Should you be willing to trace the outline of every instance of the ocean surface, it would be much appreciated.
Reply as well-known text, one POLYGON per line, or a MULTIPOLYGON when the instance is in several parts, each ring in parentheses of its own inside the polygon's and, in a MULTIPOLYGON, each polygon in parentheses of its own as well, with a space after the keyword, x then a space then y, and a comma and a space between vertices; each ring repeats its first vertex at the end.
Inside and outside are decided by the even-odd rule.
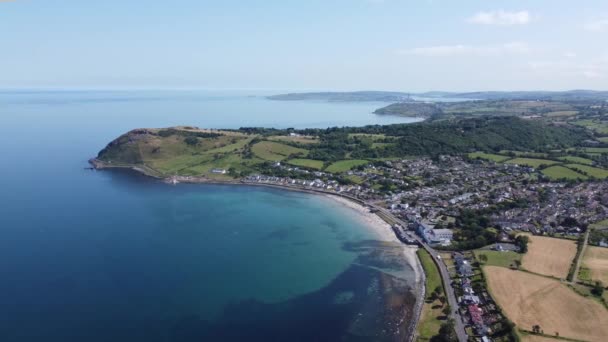
POLYGON ((257 187, 205 185, 167 185, 129 172, 85 170, 87 161, 115 137, 133 128, 184 125, 215 128, 236 128, 244 126, 292 127, 303 128, 407 122, 412 119, 372 115, 372 111, 385 103, 276 102, 264 99, 262 91, 5 91, 0 96, 0 341, 391 341, 403 335, 415 299, 412 270, 399 255, 399 248, 377 242, 368 228, 350 210, 329 199, 319 196, 257 187))

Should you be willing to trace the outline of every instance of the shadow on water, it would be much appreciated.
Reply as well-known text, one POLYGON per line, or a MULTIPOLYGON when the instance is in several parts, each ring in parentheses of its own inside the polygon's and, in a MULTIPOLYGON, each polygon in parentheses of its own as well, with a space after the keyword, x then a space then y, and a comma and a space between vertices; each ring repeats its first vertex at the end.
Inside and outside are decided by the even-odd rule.
POLYGON ((218 319, 213 322, 204 321, 193 315, 184 316, 175 323, 171 330, 171 341, 324 341, 395 341, 402 340, 406 333, 407 324, 412 320, 412 309, 415 299, 407 282, 403 280, 370 268, 353 265, 335 279, 327 286, 317 291, 282 302, 274 304, 263 303, 255 300, 243 301, 229 305, 218 319))

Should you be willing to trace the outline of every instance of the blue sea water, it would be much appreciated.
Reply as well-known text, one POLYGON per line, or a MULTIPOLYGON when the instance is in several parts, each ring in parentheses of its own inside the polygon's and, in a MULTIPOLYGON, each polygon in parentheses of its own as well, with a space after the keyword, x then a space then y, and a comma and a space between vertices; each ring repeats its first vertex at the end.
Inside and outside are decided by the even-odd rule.
POLYGON ((217 128, 235 128, 245 126, 292 127, 303 128, 404 122, 408 119, 370 114, 383 103, 276 102, 263 99, 264 93, 214 91, 8 91, 0 93, 0 341, 269 341, 392 340, 396 336, 386 333, 396 316, 408 316, 412 297, 410 277, 395 277, 382 269, 398 270, 408 275, 408 265, 398 261, 393 247, 376 243, 368 228, 347 209, 323 197, 264 188, 208 185, 168 185, 126 172, 97 172, 84 169, 86 162, 115 137, 133 128, 184 125, 217 128), (396 297, 404 304, 391 309, 387 303, 396 297))

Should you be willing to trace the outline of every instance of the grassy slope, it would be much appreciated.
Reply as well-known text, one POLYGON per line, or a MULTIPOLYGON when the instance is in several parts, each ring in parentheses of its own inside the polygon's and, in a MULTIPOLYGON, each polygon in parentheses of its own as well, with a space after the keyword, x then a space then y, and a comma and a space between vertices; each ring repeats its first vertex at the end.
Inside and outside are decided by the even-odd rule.
POLYGON ((588 177, 575 171, 565 167, 557 165, 559 166, 552 166, 542 170, 543 174, 551 179, 555 180, 568 179, 580 179, 584 180, 588 178, 588 177))
POLYGON ((441 289, 441 295, 444 295, 441 277, 437 268, 430 255, 424 249, 419 249, 417 253, 420 260, 426 276, 426 280, 425 287, 427 299, 424 304, 422 311, 417 333, 419 337, 418 340, 427 341, 433 336, 437 334, 443 321, 438 318, 443 316, 441 303, 437 300, 431 303, 428 297, 438 285, 441 289))
POLYGON ((498 251, 476 250, 474 253, 479 261, 479 255, 485 255, 488 259, 487 261, 482 263, 482 265, 487 266, 497 266, 509 268, 514 264, 515 260, 521 260, 521 254, 514 252, 508 251, 502 252, 498 251))
POLYGON ((587 165, 573 164, 568 164, 567 167, 572 169, 575 170, 583 172, 590 176, 597 178, 607 178, 608 176, 608 170, 592 167, 587 165))
POLYGON ((509 159, 512 157, 502 155, 492 154, 480 152, 473 152, 475 153, 470 153, 469 152, 468 157, 474 159, 478 158, 491 161, 497 162, 501 162, 509 159))
POLYGON ((308 150, 287 145, 276 142, 268 141, 261 141, 252 146, 252 152, 258 157, 265 160, 272 161, 281 161, 287 158, 291 155, 299 155, 304 157, 308 154, 308 150))
POLYGON ((369 163, 369 161, 365 160, 341 160, 343 161, 338 161, 333 163, 326 168, 326 172, 337 173, 344 172, 350 170, 356 166, 365 165, 369 163))
POLYGON ((505 162, 512 164, 523 165, 536 168, 540 167, 542 165, 550 165, 558 163, 558 162, 551 160, 544 159, 522 158, 516 158, 505 162))

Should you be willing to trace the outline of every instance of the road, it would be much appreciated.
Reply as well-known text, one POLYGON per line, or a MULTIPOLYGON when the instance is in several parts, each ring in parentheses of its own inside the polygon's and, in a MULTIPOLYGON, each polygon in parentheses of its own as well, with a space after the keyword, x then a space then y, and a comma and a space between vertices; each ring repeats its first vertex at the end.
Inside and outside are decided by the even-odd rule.
MULTIPOLYGON (((458 303, 452 286, 451 285, 451 279, 445 263, 440 260, 439 253, 424 242, 421 238, 414 234, 414 236, 425 250, 432 256, 438 266, 450 308, 453 310, 450 314, 450 316, 453 320, 455 324, 455 329, 459 342, 468 342, 468 337, 465 331, 465 326, 460 315, 455 312, 458 307, 458 303)), ((376 210, 380 211, 385 215, 404 227, 408 227, 406 223, 392 215, 389 211, 373 203, 366 203, 376 210)))

